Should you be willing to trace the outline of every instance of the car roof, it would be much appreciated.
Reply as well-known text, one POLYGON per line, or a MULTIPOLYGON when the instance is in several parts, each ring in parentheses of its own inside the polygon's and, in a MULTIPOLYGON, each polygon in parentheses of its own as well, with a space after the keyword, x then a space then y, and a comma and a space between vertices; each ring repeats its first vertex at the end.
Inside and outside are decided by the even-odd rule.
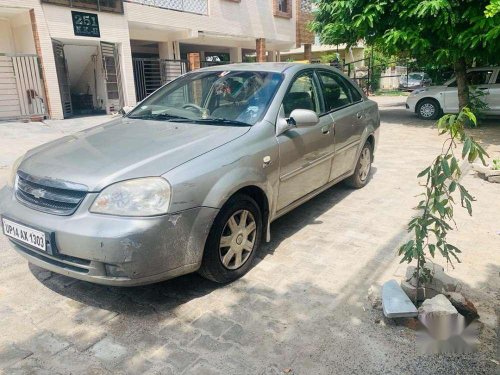
POLYGON ((296 72, 303 69, 316 68, 331 69, 331 67, 327 65, 321 64, 308 64, 304 63, 282 62, 264 62, 262 63, 237 63, 220 65, 216 65, 209 67, 195 70, 198 71, 263 71, 270 72, 283 73, 286 71, 296 72))
POLYGON ((242 63, 226 64, 216 65, 209 67, 203 68, 196 71, 261 71, 265 71, 281 73, 294 64, 291 63, 270 62, 264 63, 242 63))

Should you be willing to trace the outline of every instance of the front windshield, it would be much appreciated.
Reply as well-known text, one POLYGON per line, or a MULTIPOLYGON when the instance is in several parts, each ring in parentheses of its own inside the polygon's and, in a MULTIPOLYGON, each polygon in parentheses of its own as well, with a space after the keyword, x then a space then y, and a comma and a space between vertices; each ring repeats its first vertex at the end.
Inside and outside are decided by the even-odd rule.
POLYGON ((282 79, 282 75, 278 73, 254 71, 206 71, 191 73, 186 75, 165 86, 146 99, 127 116, 133 118, 189 122, 199 124, 235 125, 250 126, 259 121, 267 109, 282 79))
POLYGON ((421 80, 423 79, 423 75, 419 73, 413 73, 409 74, 409 79, 416 80, 421 80))

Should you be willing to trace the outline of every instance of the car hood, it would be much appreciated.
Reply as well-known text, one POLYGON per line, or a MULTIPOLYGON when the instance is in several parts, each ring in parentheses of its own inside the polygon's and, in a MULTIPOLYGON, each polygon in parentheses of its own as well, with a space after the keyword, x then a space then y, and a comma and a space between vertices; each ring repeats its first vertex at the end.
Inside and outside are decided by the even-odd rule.
POLYGON ((425 91, 418 91, 416 94, 412 92, 410 95, 411 97, 418 96, 426 96, 438 94, 438 93, 446 91, 448 88, 445 86, 431 86, 425 88, 425 91))
POLYGON ((221 126, 121 118, 102 125, 47 143, 28 152, 18 170, 39 177, 59 180, 86 185, 90 191, 99 191, 106 186, 115 182, 133 178, 149 176, 159 176, 183 163, 235 139, 246 133, 251 128, 247 127, 221 126))

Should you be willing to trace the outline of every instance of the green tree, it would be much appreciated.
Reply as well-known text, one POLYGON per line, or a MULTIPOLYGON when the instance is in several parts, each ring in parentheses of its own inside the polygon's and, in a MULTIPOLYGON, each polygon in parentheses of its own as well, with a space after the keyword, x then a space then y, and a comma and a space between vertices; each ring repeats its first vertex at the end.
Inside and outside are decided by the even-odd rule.
POLYGON ((360 40, 365 40, 367 44, 376 46, 390 55, 398 55, 405 53, 422 61, 431 61, 445 65, 453 65, 456 76, 460 110, 469 103, 469 91, 466 79, 466 69, 473 64, 494 64, 500 61, 500 23, 499 0, 476 0, 472 1, 458 0, 344 0, 340 1, 324 0, 316 0, 315 18, 311 25, 311 29, 318 34, 324 43, 353 45, 360 40))

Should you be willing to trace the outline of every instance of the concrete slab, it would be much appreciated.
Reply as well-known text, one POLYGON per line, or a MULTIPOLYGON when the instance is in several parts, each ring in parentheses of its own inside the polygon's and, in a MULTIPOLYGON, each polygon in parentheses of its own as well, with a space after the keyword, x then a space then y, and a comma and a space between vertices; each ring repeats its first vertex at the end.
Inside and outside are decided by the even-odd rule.
POLYGON ((383 284, 382 291, 382 302, 384 315, 389 318, 401 318, 416 317, 418 313, 417 309, 400 286, 396 280, 391 280, 383 284))

